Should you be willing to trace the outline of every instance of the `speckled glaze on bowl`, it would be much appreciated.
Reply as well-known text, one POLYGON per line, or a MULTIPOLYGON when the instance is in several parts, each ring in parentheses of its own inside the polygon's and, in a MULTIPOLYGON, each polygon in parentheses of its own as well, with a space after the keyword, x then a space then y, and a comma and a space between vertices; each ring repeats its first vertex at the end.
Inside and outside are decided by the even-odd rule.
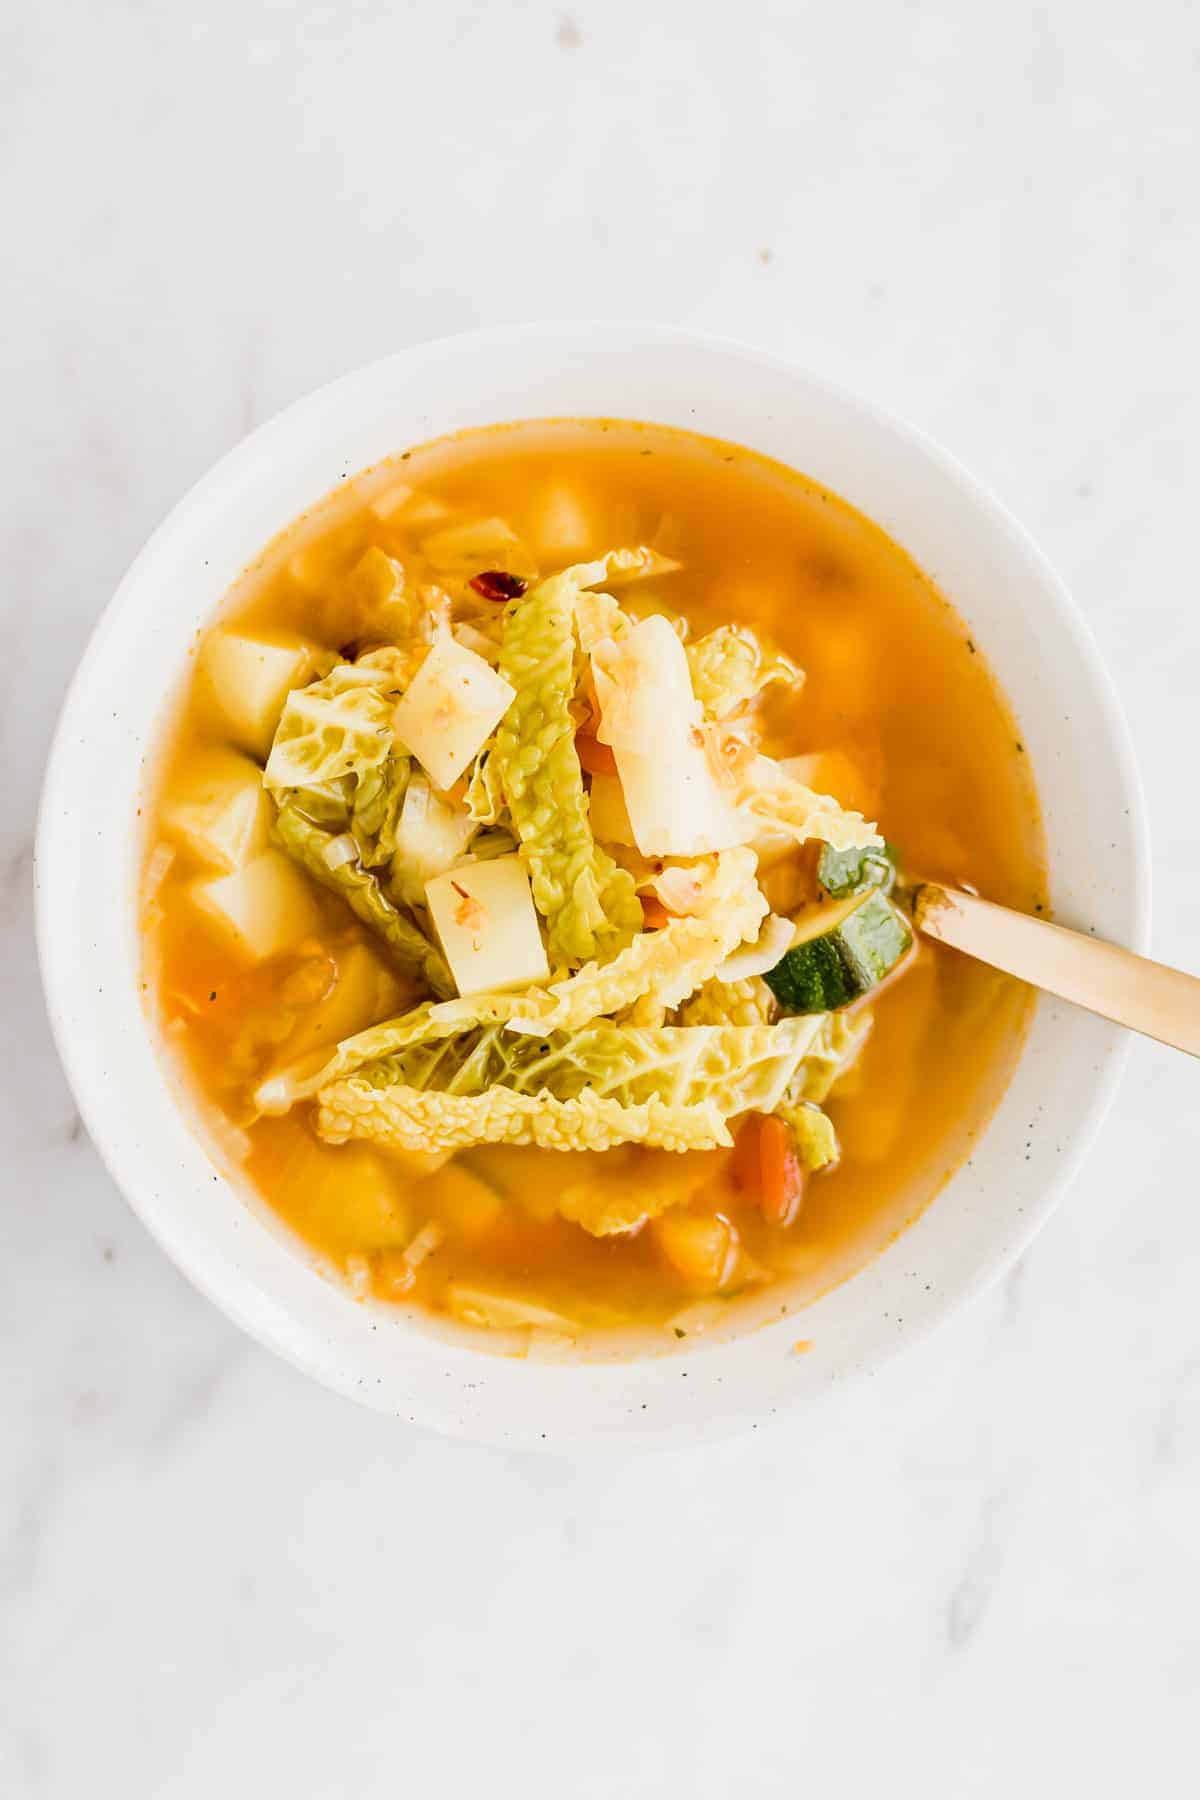
POLYGON ((1038 781, 1050 851, 1050 892, 1057 917, 1142 950, 1148 935, 1148 861, 1138 780, 1112 688, 1072 599, 1024 532, 948 455, 907 426, 775 357, 663 327, 571 324, 485 331, 412 348, 347 376, 298 403, 240 444, 177 506, 140 554, 99 623, 67 698, 46 775, 36 861, 39 944, 51 1023, 85 1123, 114 1177, 170 1257, 246 1331, 328 1385, 399 1417, 476 1440, 561 1448, 716 1435, 768 1417, 880 1363, 1005 1269, 1045 1219, 1109 1105, 1122 1059, 1122 1034, 1099 1021, 1043 998, 1014 1078, 973 1155, 920 1219, 864 1270, 801 1315, 810 1354, 789 1354, 799 1326, 794 1316, 724 1343, 648 1361, 559 1365, 490 1356, 354 1302, 318 1272, 215 1171, 172 1090, 140 1007, 135 808, 165 695, 177 681, 194 634, 239 572, 284 525, 351 473, 401 448, 464 428, 520 418, 603 415, 657 421, 742 443, 810 474, 874 518, 916 558, 969 623, 1013 705, 1038 781))

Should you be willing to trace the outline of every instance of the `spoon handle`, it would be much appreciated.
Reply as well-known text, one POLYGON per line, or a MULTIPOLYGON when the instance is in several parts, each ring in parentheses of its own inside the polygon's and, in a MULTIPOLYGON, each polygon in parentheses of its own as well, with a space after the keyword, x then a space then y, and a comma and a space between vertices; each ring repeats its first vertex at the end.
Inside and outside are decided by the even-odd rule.
POLYGON ((960 891, 926 883, 917 892, 913 916, 920 932, 1077 1005, 1194 1056, 1200 1056, 1200 979, 1144 958, 1115 945, 1009 909, 960 891))

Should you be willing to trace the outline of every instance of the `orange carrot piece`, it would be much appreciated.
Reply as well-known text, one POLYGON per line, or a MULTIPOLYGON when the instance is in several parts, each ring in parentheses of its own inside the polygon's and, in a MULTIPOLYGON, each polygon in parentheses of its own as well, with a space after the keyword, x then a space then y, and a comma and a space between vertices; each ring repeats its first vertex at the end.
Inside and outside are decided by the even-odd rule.
POLYGON ((578 732, 575 739, 575 745, 581 766, 588 774, 618 774, 615 756, 611 746, 601 743, 590 733, 578 732))
POLYGON ((733 1164, 734 1180, 741 1189, 756 1198, 767 1222, 783 1225, 791 1224, 799 1212, 803 1191, 802 1173, 791 1135, 783 1121, 774 1117, 753 1113, 746 1121, 738 1135, 733 1164))
POLYGON ((648 929, 658 929, 669 923, 673 916, 656 896, 649 894, 643 894, 639 896, 642 909, 644 926, 648 929))

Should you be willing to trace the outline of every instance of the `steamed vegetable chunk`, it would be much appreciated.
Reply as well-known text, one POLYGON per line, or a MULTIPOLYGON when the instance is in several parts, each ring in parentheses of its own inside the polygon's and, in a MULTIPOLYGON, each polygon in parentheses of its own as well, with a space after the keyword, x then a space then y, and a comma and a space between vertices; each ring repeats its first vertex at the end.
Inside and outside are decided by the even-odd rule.
POLYGON ((289 1065, 322 1051, 331 1052, 340 1042, 369 1027, 376 1018, 393 1011, 402 1003, 403 989, 394 972, 372 948, 360 942, 351 942, 336 953, 332 980, 325 992, 304 1010, 300 1022, 281 1048, 289 1065))
POLYGON ((193 903, 238 956, 260 961, 295 947, 306 935, 318 929, 319 910, 311 888, 294 866, 277 851, 268 848, 229 874, 193 883, 189 891, 193 903))
POLYGON ((443 638, 434 646, 394 711, 392 722, 396 740, 420 762, 436 786, 444 790, 452 787, 481 749, 515 698, 515 689, 478 654, 451 638, 443 638))
POLYGON ((610 1351, 685 1351, 696 1333, 781 1313, 821 1291, 905 1223, 949 1163, 938 1108, 965 1141, 998 1083, 997 1045, 1018 1014, 1006 985, 912 941, 906 887, 881 829, 903 846, 906 869, 939 875, 952 840, 954 873, 1010 901, 1023 825, 1011 807, 989 838, 987 759, 999 718, 952 615, 878 531, 827 494, 744 452, 653 427, 556 421, 461 435, 354 478, 263 553, 206 639, 151 816, 138 922, 147 942, 147 990, 204 1099, 222 1155, 343 1278, 350 1301, 424 1307, 509 1354, 567 1356, 592 1332, 632 1331, 610 1351))
POLYGON ((912 946, 912 932, 902 915, 877 887, 873 886, 800 916, 791 946, 764 978, 784 1010, 792 1014, 820 1013, 839 1009, 861 999, 895 970, 912 946))
POLYGON ((197 860, 225 873, 232 873, 268 846, 272 811, 259 768, 249 757, 228 748, 216 747, 200 752, 162 810, 162 822, 169 835, 184 846, 197 860))
POLYGON ((341 664, 322 680, 294 690, 287 695, 266 766, 264 781, 273 790, 316 787, 353 775, 360 778, 384 763, 392 746, 393 678, 388 670, 341 664))
POLYGON ((451 967, 460 994, 522 988, 547 980, 550 971, 526 872, 516 855, 458 865, 425 884, 430 914, 451 967))
POLYGON ((278 639, 254 636, 221 628, 207 636, 199 656, 199 673, 234 744, 256 756, 265 758, 290 690, 305 683, 327 658, 315 645, 300 638, 281 635, 278 639))

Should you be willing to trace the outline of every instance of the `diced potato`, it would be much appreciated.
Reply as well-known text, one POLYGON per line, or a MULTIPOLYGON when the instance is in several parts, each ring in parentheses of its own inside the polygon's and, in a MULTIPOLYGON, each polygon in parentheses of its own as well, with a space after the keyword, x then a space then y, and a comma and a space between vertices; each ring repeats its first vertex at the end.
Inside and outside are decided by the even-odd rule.
POLYGON ((389 1163, 394 1163, 408 1178, 419 1180, 436 1173, 448 1163, 454 1154, 454 1149, 443 1149, 424 1151, 389 1145, 379 1150, 389 1163))
POLYGON ((653 1221, 650 1227, 661 1251, 673 1268, 688 1281, 704 1289, 716 1290, 729 1280, 737 1264, 739 1249, 738 1234, 729 1220, 719 1213, 703 1214, 681 1211, 668 1211, 653 1221))
POLYGON ((463 1281, 449 1283, 443 1297, 448 1311, 465 1323, 497 1330, 505 1330, 537 1327, 570 1333, 577 1329, 576 1322, 565 1315, 521 1296, 463 1281))
POLYGON ((162 821, 168 832, 199 860, 229 874, 268 846, 272 805, 263 786, 261 770, 248 756, 222 746, 198 753, 175 784, 163 806, 162 821))
POLYGON ((296 945, 319 926, 320 916, 316 900, 306 878, 282 853, 269 848, 229 874, 193 883, 188 891, 194 904, 226 937, 232 949, 249 960, 261 961, 296 945))
POLYGON ((403 594, 405 579, 403 566, 377 546, 370 546, 353 566, 346 577, 342 589, 343 599, 357 619, 376 619, 387 605, 403 594))
POLYGON ((341 1251, 359 1252, 406 1244, 412 1236, 412 1218, 404 1199, 402 1178, 373 1147, 353 1143, 336 1149, 322 1144, 305 1132, 290 1131, 277 1163, 281 1209, 291 1223, 306 1235, 341 1251))
POLYGON ((296 637, 266 639, 219 629, 211 633, 200 651, 199 666, 223 721, 236 743, 261 759, 266 757, 289 691, 313 677, 323 656, 315 646, 296 637))
POLYGON ((411 904, 423 904, 426 883, 449 868, 461 859, 478 826, 463 810, 449 806, 435 793, 423 776, 416 774, 409 781, 398 822, 392 868, 393 878, 404 899, 411 904))
POLYGON ((426 887, 427 904, 460 994, 516 988, 548 980, 549 968, 527 874, 517 854, 461 865, 431 880, 426 887))
POLYGON ((355 942, 336 953, 336 975, 328 993, 305 1010, 295 1031, 286 1040, 282 1054, 286 1067, 318 1051, 327 1049, 399 1010, 404 994, 392 970, 367 945, 355 942))
POLYGON ((437 1184, 439 1211, 446 1224, 462 1237, 476 1239, 487 1235, 498 1223, 505 1211, 505 1203, 496 1189, 485 1182, 464 1165, 456 1162, 449 1165, 442 1174, 437 1184))
POLYGON ((318 538, 310 537, 308 542, 301 544, 288 560, 287 568, 288 574, 297 587, 310 595, 319 594, 328 582, 330 574, 330 562, 327 545, 318 538))
POLYGON ((616 775, 600 773, 592 776, 589 801, 589 815, 593 834, 600 842, 635 847, 635 840, 620 780, 616 775))
POLYGON ((515 698, 515 689, 478 654, 446 635, 436 643, 396 707, 393 721, 396 740, 414 755, 439 789, 450 789, 480 749, 515 698))
POLYGON ((543 564, 552 565, 580 559, 599 535, 595 522, 589 515, 579 490, 561 481, 555 481, 538 496, 531 518, 529 539, 543 564))

